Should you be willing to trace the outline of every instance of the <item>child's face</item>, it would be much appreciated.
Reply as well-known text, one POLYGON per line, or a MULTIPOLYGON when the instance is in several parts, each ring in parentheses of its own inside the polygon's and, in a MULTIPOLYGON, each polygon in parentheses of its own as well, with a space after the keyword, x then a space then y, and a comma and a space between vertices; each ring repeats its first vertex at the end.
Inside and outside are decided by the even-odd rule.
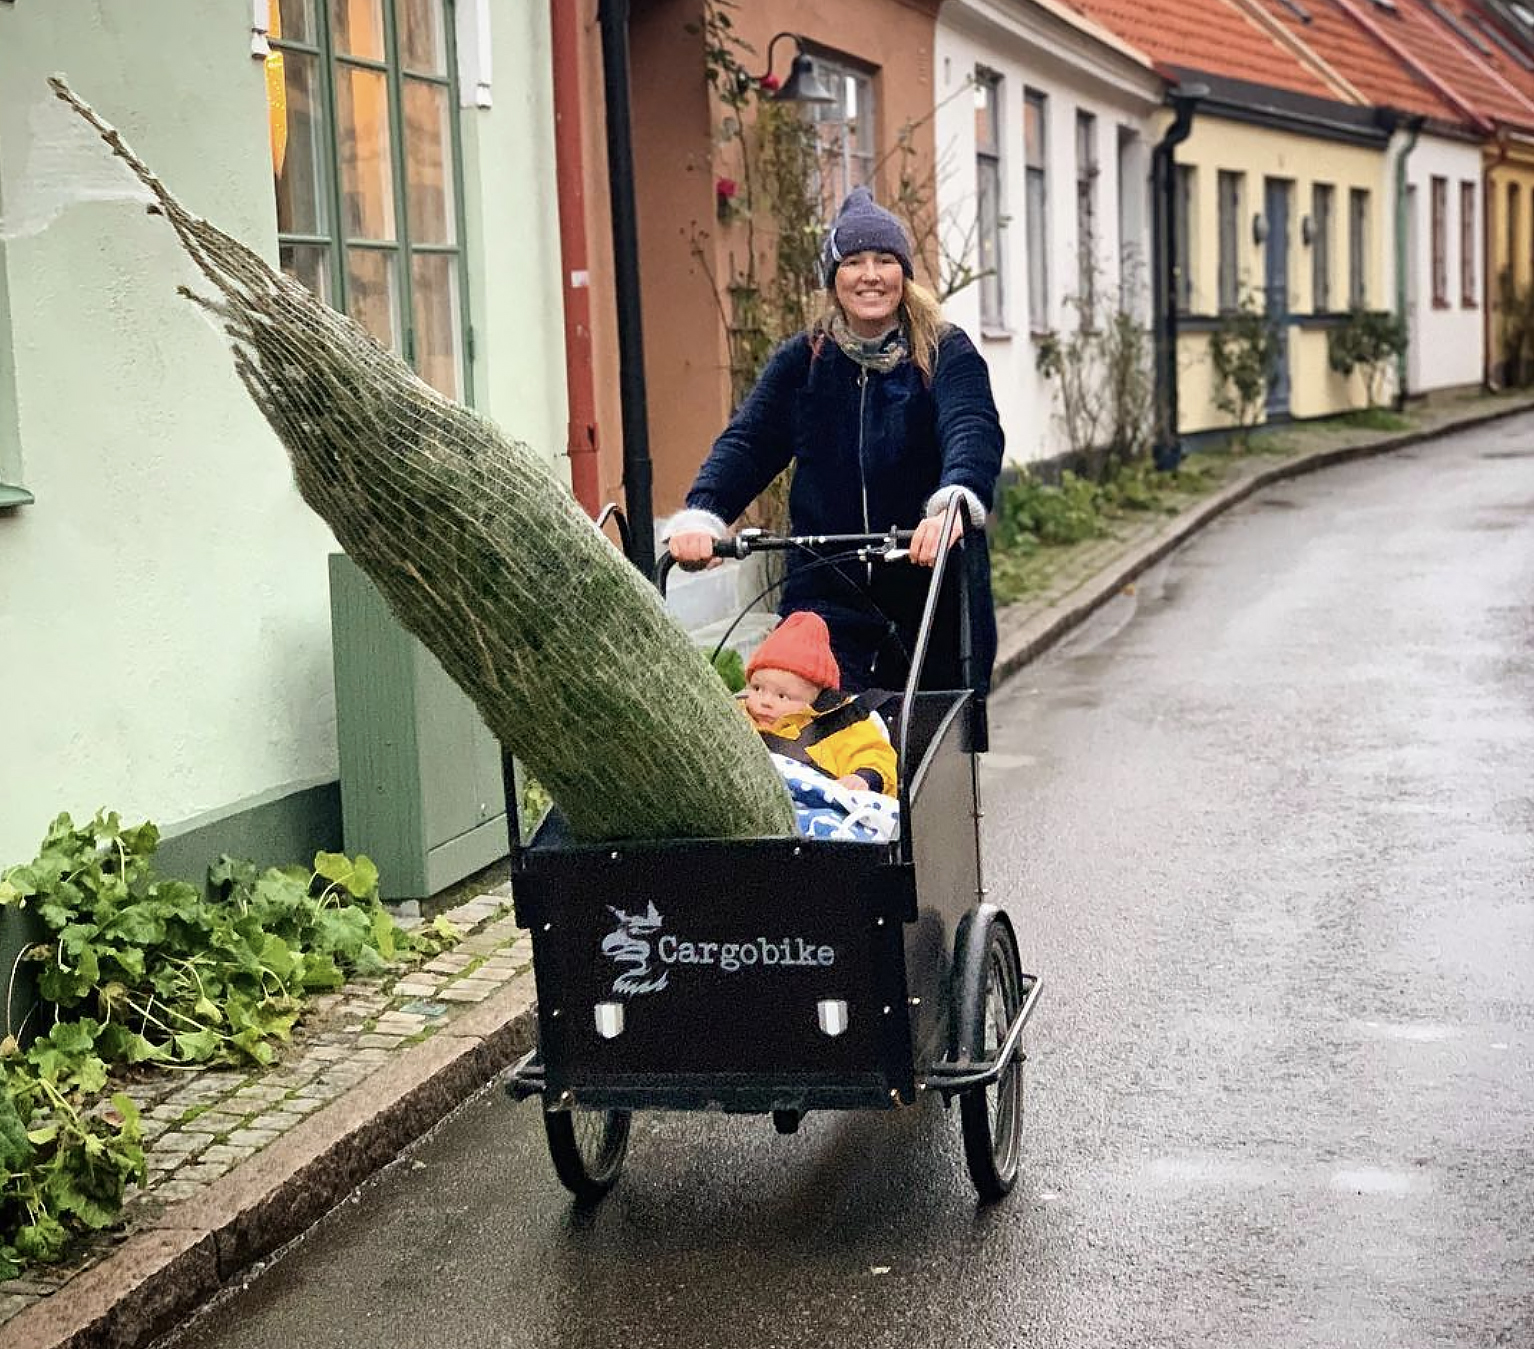
POLYGON ((746 709, 755 723, 762 726, 770 725, 781 717, 808 709, 823 690, 797 674, 764 666, 754 671, 748 681, 745 700, 746 709))

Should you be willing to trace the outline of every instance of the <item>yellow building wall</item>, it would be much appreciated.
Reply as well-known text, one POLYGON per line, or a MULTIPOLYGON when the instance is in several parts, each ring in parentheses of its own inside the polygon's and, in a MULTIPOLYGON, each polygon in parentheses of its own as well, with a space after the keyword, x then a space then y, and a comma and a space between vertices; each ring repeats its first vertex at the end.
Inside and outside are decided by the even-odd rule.
MULTIPOLYGON (((1489 373, 1492 384, 1500 385, 1519 380, 1520 372, 1509 368, 1510 347, 1518 343, 1517 328, 1528 324, 1510 313, 1504 288, 1509 280, 1521 298, 1534 284, 1534 146, 1486 147, 1487 197, 1484 208, 1489 231, 1487 250, 1489 261, 1487 281, 1489 319, 1487 337, 1489 373)), ((1534 333, 1521 345, 1525 369, 1534 358, 1534 333)), ((1523 305, 1526 314, 1531 305, 1523 305)))
MULTIPOLYGON (((1348 307, 1350 194, 1354 187, 1369 192, 1365 245, 1365 301, 1369 308, 1392 308, 1394 224, 1387 184, 1388 158, 1383 149, 1353 145, 1203 115, 1195 119, 1191 136, 1177 151, 1177 163, 1193 169, 1189 253, 1191 286, 1190 319, 1214 319, 1218 313, 1219 242, 1218 175, 1222 170, 1244 174, 1236 234, 1240 288, 1261 308, 1266 281, 1266 245, 1254 240, 1253 217, 1265 211, 1266 179, 1289 182, 1288 308, 1292 315, 1314 314, 1313 246, 1304 242, 1301 223, 1312 213, 1313 187, 1319 183, 1333 186, 1328 313, 1346 312, 1348 307)), ((1316 417, 1362 407, 1366 401, 1362 376, 1345 379, 1328 369, 1326 327, 1291 323, 1287 330, 1291 389, 1289 410, 1294 419, 1316 417)), ((1178 345, 1180 431, 1188 433, 1230 426, 1232 419, 1215 406, 1215 381, 1208 355, 1209 331, 1181 330, 1178 345)))

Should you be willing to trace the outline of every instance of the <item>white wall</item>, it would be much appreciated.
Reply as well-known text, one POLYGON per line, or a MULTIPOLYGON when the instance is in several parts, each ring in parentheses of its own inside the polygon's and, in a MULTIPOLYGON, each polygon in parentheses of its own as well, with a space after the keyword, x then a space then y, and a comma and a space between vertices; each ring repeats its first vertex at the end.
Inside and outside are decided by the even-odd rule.
POLYGON ((1434 389, 1479 383, 1483 377, 1485 284, 1483 199, 1480 146, 1423 134, 1407 160, 1408 183, 1414 188, 1415 218, 1412 236, 1411 280, 1408 284, 1410 341, 1407 375, 1409 392, 1420 393, 1434 389), (1444 245, 1447 274, 1447 307, 1436 307, 1433 298, 1432 271, 1431 181, 1434 176, 1446 178, 1448 187, 1444 245), (1475 214, 1473 236, 1474 264, 1473 305, 1463 303, 1461 279, 1461 183, 1474 186, 1475 214))
POLYGON ((1078 256, 1076 115, 1079 110, 1095 115, 1097 136, 1096 263, 1103 293, 1116 294, 1126 249, 1138 272, 1140 301, 1148 310, 1149 194, 1147 183, 1154 132, 1151 119, 1161 99, 1162 82, 1124 52, 1068 21, 1061 12, 1022 0, 948 0, 939 15, 935 46, 938 155, 946 170, 939 178, 939 209, 953 240, 972 230, 976 208, 974 104, 961 87, 979 65, 1001 76, 1002 267, 1005 331, 981 332, 979 284, 968 287, 947 301, 944 312, 974 338, 988 361, 1011 461, 1024 462, 1063 453, 1069 448, 1059 426, 1054 388, 1037 370, 1038 333, 1031 332, 1025 219, 1024 94, 1029 88, 1047 95, 1047 326, 1059 330, 1075 323, 1076 312, 1066 299, 1080 293, 1081 260, 1078 256), (1131 237, 1120 239, 1118 128, 1131 128, 1138 136, 1126 180, 1134 194, 1124 213, 1134 222, 1131 237))

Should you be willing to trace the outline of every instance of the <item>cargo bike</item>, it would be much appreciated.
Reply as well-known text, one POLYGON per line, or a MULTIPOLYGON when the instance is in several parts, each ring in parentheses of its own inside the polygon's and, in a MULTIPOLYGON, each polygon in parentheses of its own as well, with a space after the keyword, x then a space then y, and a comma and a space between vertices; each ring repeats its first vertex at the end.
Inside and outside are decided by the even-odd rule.
MULTIPOLYGON (((986 895, 981 857, 978 755, 987 747, 986 703, 972 672, 969 617, 979 593, 982 537, 973 531, 934 565, 906 681, 888 713, 899 762, 902 828, 892 843, 812 841, 801 837, 580 843, 553 808, 523 845, 508 773, 513 896, 519 924, 531 931, 537 998, 537 1045, 506 1077, 513 1098, 540 1097, 553 1168, 579 1202, 595 1202, 615 1184, 625 1160, 632 1111, 656 1109, 770 1114, 779 1133, 792 1133, 810 1110, 897 1110, 935 1092, 947 1107, 957 1098, 968 1171, 983 1201, 1005 1197, 1018 1176, 1023 1122, 1023 1031, 1038 1001, 1041 980, 1022 971, 1013 923, 986 895), (956 642, 960 687, 928 688, 922 676, 934 640, 956 642)), ((745 531, 717 546, 716 555, 740 559, 760 551, 803 550, 858 580, 877 567, 904 566, 909 533, 792 538, 745 531)), ((659 584, 664 594, 669 557, 661 562, 659 584)))

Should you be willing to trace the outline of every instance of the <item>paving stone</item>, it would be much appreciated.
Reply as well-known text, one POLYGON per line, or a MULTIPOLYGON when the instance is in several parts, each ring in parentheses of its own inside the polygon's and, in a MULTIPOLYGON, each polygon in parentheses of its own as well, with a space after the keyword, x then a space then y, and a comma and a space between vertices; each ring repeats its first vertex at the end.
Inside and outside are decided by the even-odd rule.
POLYGON ((375 1029, 378 1033, 389 1033, 392 1029, 405 1033, 412 1033, 421 1028, 427 1018, 419 1013, 408 1013, 402 1010, 384 1013, 377 1021, 375 1029))
POLYGON ((468 978, 447 986, 438 994, 442 999, 455 1002, 478 1002, 496 991, 498 986, 493 981, 468 978))
POLYGON ((390 1050, 398 1047, 405 1037, 399 1034, 368 1033, 360 1036, 357 1042, 360 1048, 390 1050))
POLYGON ((224 1131, 224 1127, 219 1122, 218 1117, 214 1117, 208 1112, 178 1126, 182 1134, 198 1134, 211 1136, 224 1131))
POLYGON ((179 1177, 168 1181, 156 1188, 155 1193, 156 1198, 171 1203, 191 1198, 203 1192, 205 1186, 200 1182, 179 1177))
POLYGON ((206 1162, 200 1160, 196 1164, 186 1167, 177 1172, 175 1183, 189 1181, 205 1184, 218 1179, 230 1169, 230 1163, 206 1162))
POLYGON ((380 1047, 359 1047, 354 1056, 354 1061, 375 1065, 386 1061, 389 1057, 388 1053, 380 1047))
POLYGON ((258 1109, 265 1105, 281 1098, 285 1093, 284 1088, 277 1086, 260 1086, 247 1088, 233 1094, 226 1104, 249 1104, 251 1109, 258 1109))
POLYGON ((451 974, 461 971, 471 963, 471 958, 467 955, 452 953, 445 953, 436 957, 423 967, 426 971, 451 974))
POLYGON ((429 978, 413 979, 396 985, 395 991, 397 995, 414 998, 431 997, 443 981, 440 976, 430 976, 429 978))
MULTIPOLYGON (((35 1298, 19 1293, 6 1292, 0 1295, 0 1321, 7 1320, 33 1304, 35 1298)), ((14 1287, 14 1282, 3 1285, 8 1289, 14 1287)))
POLYGON ((228 1146, 240 1148, 248 1147, 254 1150, 265 1146, 279 1136, 279 1132, 273 1129, 259 1128, 247 1128, 232 1133, 227 1141, 228 1146))
POLYGON ((194 1152, 207 1144, 208 1140, 207 1135, 191 1134, 179 1131, 169 1131, 155 1142, 155 1151, 166 1156, 183 1155, 194 1152))
POLYGON ((332 1080, 321 1079, 299 1089, 294 1101, 314 1101, 317 1105, 334 1098, 343 1088, 332 1080))
POLYGON ((447 1006, 441 1003, 425 1000, 420 1000, 405 1004, 400 1010, 414 1015, 418 1015, 425 1019, 438 1018, 446 1012, 447 1006))
POLYGON ((201 1156, 200 1161, 204 1163, 219 1163, 228 1166, 239 1162, 252 1155, 256 1149, 252 1147, 239 1147, 229 1144, 213 1144, 201 1156))

